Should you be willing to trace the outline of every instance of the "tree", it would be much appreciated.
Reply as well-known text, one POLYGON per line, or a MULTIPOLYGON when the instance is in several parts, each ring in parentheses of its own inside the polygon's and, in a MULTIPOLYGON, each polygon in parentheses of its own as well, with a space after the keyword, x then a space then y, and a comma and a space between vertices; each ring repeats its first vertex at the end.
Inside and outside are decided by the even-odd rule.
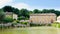
POLYGON ((56 10, 54 13, 58 16, 60 16, 60 11, 56 10))
POLYGON ((15 8, 13 8, 13 13, 17 14, 18 16, 19 12, 19 9, 15 8))
POLYGON ((10 16, 6 16, 4 19, 5 24, 6 23, 11 22, 13 22, 13 18, 10 16))
POLYGON ((35 13, 39 13, 41 12, 37 9, 34 9, 33 12, 35 13))
POLYGON ((32 14, 33 12, 34 11, 29 11, 29 14, 32 14))
POLYGON ((26 17, 29 18, 29 11, 26 9, 21 9, 20 11, 20 15, 26 18, 26 17))
POLYGON ((20 16, 19 18, 18 16, 18 20, 20 20, 24 19, 24 18, 20 16))
POLYGON ((36 13, 55 13, 57 17, 58 16, 60 15, 60 11, 52 9, 44 9, 41 11, 37 9, 34 9, 33 12, 36 13))
POLYGON ((0 10, 0 23, 2 23, 5 17, 5 14, 1 8, 0 10))
POLYGON ((42 13, 49 13, 48 9, 44 9, 43 8, 42 13))
POLYGON ((13 7, 9 6, 4 6, 3 9, 5 13, 6 11, 9 12, 13 12, 13 7))
POLYGON ((19 9, 15 8, 11 6, 4 6, 3 8, 4 12, 12 12, 18 15, 19 13, 19 9))

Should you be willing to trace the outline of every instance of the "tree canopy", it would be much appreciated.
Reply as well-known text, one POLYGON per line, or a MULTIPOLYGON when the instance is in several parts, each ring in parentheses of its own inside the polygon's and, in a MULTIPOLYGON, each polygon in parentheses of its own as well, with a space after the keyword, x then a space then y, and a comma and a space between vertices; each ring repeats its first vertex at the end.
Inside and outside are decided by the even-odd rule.
POLYGON ((3 12, 12 12, 18 15, 18 20, 25 20, 29 19, 31 13, 32 15, 34 12, 34 14, 38 13, 36 14, 43 13, 55 13, 57 15, 55 16, 60 16, 60 11, 59 10, 51 9, 42 9, 44 10, 34 9, 33 11, 25 9, 20 9, 10 6, 5 6, 1 9, 0 10, 0 23, 3 22, 12 22, 13 20, 13 18, 9 17, 5 17, 5 13, 3 12))
POLYGON ((5 17, 5 14, 1 8, 0 10, 0 23, 2 23, 5 17))
POLYGON ((9 6, 4 6, 3 9, 5 13, 6 11, 9 12, 13 12, 13 7, 9 6))
POLYGON ((10 6, 4 6, 3 9, 4 12, 8 11, 6 12, 12 12, 18 15, 18 17, 22 17, 23 16, 25 18, 29 18, 30 14, 33 13, 55 13, 58 17, 60 15, 60 11, 59 10, 51 9, 42 9, 44 10, 34 9, 32 12, 30 9, 30 11, 26 9, 20 9, 10 6))

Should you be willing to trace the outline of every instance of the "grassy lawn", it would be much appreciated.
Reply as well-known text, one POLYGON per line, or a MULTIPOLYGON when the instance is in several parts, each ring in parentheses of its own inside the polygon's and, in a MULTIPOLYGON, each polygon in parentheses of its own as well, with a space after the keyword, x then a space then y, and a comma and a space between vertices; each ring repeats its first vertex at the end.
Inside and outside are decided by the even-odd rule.
POLYGON ((0 30, 0 34, 59 34, 60 30, 60 29, 59 29, 52 27, 29 27, 25 28, 17 28, 9 29, 5 29, 1 31, 0 30))

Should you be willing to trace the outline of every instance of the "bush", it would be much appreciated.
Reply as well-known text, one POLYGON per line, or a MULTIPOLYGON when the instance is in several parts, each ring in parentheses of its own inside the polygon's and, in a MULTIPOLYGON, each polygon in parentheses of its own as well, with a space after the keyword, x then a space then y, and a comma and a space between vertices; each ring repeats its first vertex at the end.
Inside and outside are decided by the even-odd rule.
POLYGON ((12 24, 16 25, 18 23, 15 21, 14 20, 12 24))
POLYGON ((16 20, 17 23, 20 23, 19 20, 16 20))
POLYGON ((20 23, 19 20, 14 20, 12 24, 12 26, 17 25, 17 23, 20 23))
POLYGON ((2 25, 0 25, 1 30, 2 29, 2 25))
POLYGON ((26 18, 22 17, 18 17, 18 20, 24 20, 26 18))
POLYGON ((51 26, 51 24, 46 25, 49 26, 51 26))
POLYGON ((51 24, 45 24, 47 23, 43 24, 43 23, 38 24, 34 23, 30 23, 30 26, 51 26, 51 24))
POLYGON ((26 17, 18 17, 18 20, 28 20, 30 18, 26 17))
POLYGON ((25 20, 29 20, 28 16, 27 18, 26 16, 25 20))
POLYGON ((55 27, 58 25, 53 23, 52 26, 55 27))
POLYGON ((13 18, 10 16, 6 16, 4 19, 5 24, 6 23, 11 22, 13 22, 13 18))
POLYGON ((20 23, 19 20, 14 20, 13 23, 20 23))
POLYGON ((27 22, 21 22, 19 23, 27 25, 29 23, 27 22))
POLYGON ((30 23, 30 26, 36 26, 37 24, 30 23))
POLYGON ((60 23, 58 22, 56 22, 52 24, 53 27, 57 27, 60 28, 60 23))
POLYGON ((30 23, 30 26, 45 26, 47 24, 40 24, 30 23))
POLYGON ((19 17, 18 16, 18 20, 21 20, 23 18, 19 17))
POLYGON ((0 29, 4 28, 8 28, 5 26, 0 25, 0 29))

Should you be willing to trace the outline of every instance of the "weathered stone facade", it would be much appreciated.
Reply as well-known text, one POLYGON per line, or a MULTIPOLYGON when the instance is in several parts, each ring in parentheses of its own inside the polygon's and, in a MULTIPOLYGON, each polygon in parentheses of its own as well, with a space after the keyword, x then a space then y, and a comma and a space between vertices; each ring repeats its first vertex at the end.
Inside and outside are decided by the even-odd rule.
POLYGON ((53 13, 44 13, 40 14, 31 14, 30 17, 30 22, 33 23, 39 24, 44 23, 54 23, 52 22, 56 21, 56 15, 53 13))

